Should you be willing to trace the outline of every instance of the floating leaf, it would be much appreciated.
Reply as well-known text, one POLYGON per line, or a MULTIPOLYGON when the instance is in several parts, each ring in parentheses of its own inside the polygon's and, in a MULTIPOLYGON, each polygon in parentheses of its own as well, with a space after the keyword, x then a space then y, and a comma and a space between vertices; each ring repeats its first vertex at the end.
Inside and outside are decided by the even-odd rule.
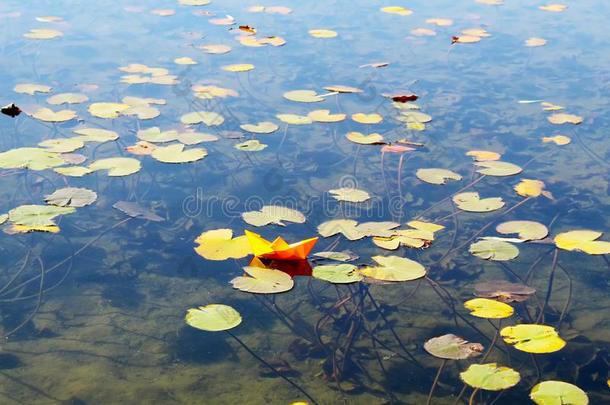
POLYGON ((571 138, 568 137, 564 135, 554 135, 556 136, 548 137, 542 137, 542 141, 543 143, 547 143, 551 142, 554 143, 559 146, 563 146, 568 144, 571 143, 571 138))
POLYGON ((526 179, 522 179, 514 188, 518 195, 525 197, 537 197, 543 194, 543 190, 545 185, 542 181, 538 180, 526 179))
POLYGON ((522 302, 527 300, 532 295, 536 293, 536 289, 523 284, 512 283, 504 281, 493 281, 489 282, 483 282, 475 284, 475 294, 479 297, 493 299, 504 303, 515 302, 522 302))
POLYGON ((458 181, 462 179, 462 176, 450 170, 438 168, 425 168, 423 169, 417 169, 416 174, 417 178, 425 182, 432 184, 441 185, 446 184, 446 181, 450 179, 458 181))
POLYGON ((8 214, 4 214, 0 215, 0 225, 4 224, 8 219, 8 214))
POLYGON ((500 367, 495 363, 489 363, 485 364, 471 364, 466 371, 459 374, 462 381, 472 387, 485 390, 498 391, 512 387, 520 381, 520 374, 516 371, 510 368, 501 366, 500 367))
POLYGON ((260 122, 257 124, 246 124, 240 125, 241 129, 248 132, 260 134, 267 134, 275 132, 279 129, 278 125, 272 122, 264 121, 266 122, 260 122))
POLYGON ((582 123, 583 119, 582 117, 576 115, 563 113, 556 113, 547 117, 547 119, 550 123, 559 125, 567 123, 575 125, 582 123))
POLYGON ((179 65, 196 65, 198 62, 189 57, 179 57, 174 59, 174 63, 178 64, 179 65))
POLYGON ((421 124, 430 122, 433 118, 429 115, 418 111, 406 110, 408 111, 402 111, 400 115, 396 117, 399 121, 408 123, 412 123, 421 124))
POLYGON ((139 141, 134 145, 132 145, 125 148, 125 150, 134 155, 147 156, 151 155, 153 151, 158 147, 152 143, 144 141, 139 141))
POLYGON ((93 116, 101 118, 111 119, 119 117, 124 111, 131 107, 127 104, 118 103, 102 102, 92 103, 88 108, 89 113, 93 116))
POLYGON ((155 222, 160 222, 164 221, 164 219, 150 210, 145 208, 134 202, 123 201, 119 201, 113 204, 113 208, 118 210, 133 218, 143 219, 155 222))
POLYGON ((334 284, 338 284, 351 283, 361 281, 363 277, 357 270, 356 266, 349 264, 340 264, 336 265, 322 265, 314 267, 312 275, 316 278, 330 282, 334 284))
POLYGON ((245 235, 233 238, 233 233, 231 229, 217 229, 204 232, 194 241, 198 246, 194 249, 199 255, 209 260, 225 260, 231 258, 239 259, 248 256, 251 252, 250 245, 245 235))
POLYGON ((425 276, 426 272, 425 268, 417 262, 404 257, 394 256, 373 256, 372 258, 379 266, 366 267, 361 270, 361 274, 367 277, 379 280, 395 282, 416 280, 425 276))
POLYGON ((349 86, 341 85, 332 85, 330 86, 325 86, 324 89, 330 91, 330 92, 347 93, 362 93, 362 90, 358 88, 349 86))
POLYGON ((506 327, 501 330, 500 333, 506 343, 513 346, 519 350, 530 353, 552 353, 560 350, 565 346, 566 342, 560 338, 555 328, 546 325, 532 324, 518 324, 520 325, 506 327))
POLYGON ((395 14, 403 16, 407 16, 412 14, 414 12, 413 11, 404 7, 398 6, 386 6, 388 7, 383 7, 382 6, 381 11, 386 13, 395 14))
POLYGON ((250 277, 245 276, 237 277, 231 280, 231 283, 235 289, 246 292, 265 294, 279 293, 291 290, 294 286, 294 282, 288 274, 278 270, 258 267, 251 267, 250 266, 242 268, 250 277))
POLYGON ((364 124, 375 124, 379 123, 383 121, 383 117, 380 115, 376 113, 367 114, 361 113, 355 113, 357 114, 352 114, 351 118, 356 122, 364 124))
POLYGON ((360 144, 364 144, 368 145, 375 144, 380 144, 384 143, 384 139, 382 135, 375 133, 365 135, 359 132, 349 132, 346 136, 347 139, 355 143, 360 144))
POLYGON ((206 331, 223 331, 233 329, 241 323, 242 319, 240 314, 236 310, 229 306, 220 304, 211 304, 206 306, 202 306, 198 308, 192 308, 188 310, 185 319, 187 324, 195 328, 206 331))
POLYGON ((328 190, 332 197, 339 201, 344 201, 358 203, 364 202, 370 199, 369 193, 363 190, 347 187, 341 188, 328 190))
POLYGON ((119 135, 114 131, 97 128, 83 128, 72 131, 81 136, 73 137, 73 139, 77 139, 84 142, 97 142, 102 143, 110 141, 114 141, 118 139, 119 135))
POLYGON ((411 30, 410 32, 412 35, 420 37, 425 36, 436 36, 436 32, 434 30, 427 28, 423 28, 419 27, 421 28, 416 28, 411 30))
POLYGON ((198 48, 202 50, 206 53, 211 54, 224 54, 230 52, 232 48, 230 46, 219 44, 211 44, 207 45, 203 45, 198 48))
POLYGON ((162 131, 157 127, 150 127, 152 128, 142 129, 138 131, 136 136, 140 139, 147 142, 158 143, 170 142, 178 139, 178 131, 162 131))
POLYGON ((490 212, 502 208, 505 204, 501 197, 493 197, 481 199, 477 192, 466 192, 455 195, 452 199, 459 209, 470 212, 490 212))
POLYGON ((75 208, 69 207, 61 207, 45 205, 23 205, 9 211, 9 221, 14 224, 29 227, 39 227, 56 226, 54 220, 57 216, 70 214, 76 212, 75 208))
POLYGON ((484 239, 470 245, 469 252, 475 256, 483 259, 495 261, 508 261, 516 258, 519 254, 519 249, 512 244, 504 241, 484 239))
POLYGON ((82 177, 93 172, 92 170, 86 167, 77 166, 73 166, 71 167, 65 167, 55 168, 54 171, 59 174, 72 177, 82 177))
POLYGON ((249 224, 258 227, 273 224, 282 226, 286 225, 282 221, 297 223, 305 223, 305 216, 300 212, 296 210, 281 206, 273 205, 269 206, 263 206, 260 211, 253 211, 242 213, 242 217, 245 222, 249 224))
POLYGON ((152 152, 151 156, 155 159, 161 162, 176 164, 194 162, 204 158, 208 154, 206 149, 202 148, 193 148, 185 150, 185 146, 182 144, 176 144, 163 147, 158 147, 152 152))
POLYGON ((18 148, 0 153, 0 168, 7 169, 17 169, 44 170, 62 165, 66 163, 62 158, 60 154, 40 148, 27 148, 18 148))
POLYGON ((575 230, 558 234, 554 239, 555 245, 561 249, 571 251, 580 251, 589 254, 597 255, 602 254, 610 254, 610 242, 596 240, 602 236, 601 232, 586 230, 575 230))
POLYGON ((451 334, 448 334, 430 339, 424 343, 424 349, 433 356, 444 359, 461 360, 480 356, 484 348, 480 343, 475 343, 469 342, 458 336, 451 334))
POLYGON ((40 142, 38 145, 44 148, 50 152, 61 153, 69 153, 81 148, 84 147, 84 143, 80 140, 76 138, 57 138, 55 139, 51 139, 40 142))
POLYGON ((538 47, 543 46, 547 44, 547 40, 543 38, 537 37, 529 37, 524 43, 526 47, 538 47))
POLYGON ((218 140, 219 138, 218 136, 211 134, 191 131, 182 132, 178 133, 177 138, 178 141, 186 145, 195 145, 204 142, 213 142, 218 140))
POLYGON ((449 26, 453 24, 453 20, 444 18, 430 18, 425 21, 426 23, 435 25, 440 26, 449 26))
POLYGON ((283 94, 283 97, 289 100, 297 102, 310 103, 319 102, 324 101, 324 98, 319 96, 316 91, 308 90, 292 90, 294 91, 289 91, 283 94))
POLYGON ((249 151, 253 152, 260 151, 264 150, 268 145, 262 143, 257 140, 249 140, 244 142, 236 144, 233 146, 237 149, 245 151, 249 151))
POLYGON ((311 29, 313 30, 309 30, 309 34, 313 37, 318 38, 333 38, 338 36, 337 32, 331 30, 325 29, 311 29))
POLYGON ((544 239, 548 234, 548 230, 546 226, 538 222, 532 221, 509 221, 500 224, 496 227, 496 231, 502 234, 508 234, 517 233, 519 238, 524 241, 537 240, 544 239))
POLYGON ((476 171, 479 172, 478 173, 491 176, 509 176, 517 174, 522 172, 522 168, 517 165, 508 162, 498 161, 484 161, 482 162, 475 162, 475 166, 483 168, 476 171))
POLYGON ((294 114, 277 114, 276 117, 281 121, 288 124, 294 125, 298 125, 311 124, 313 121, 307 116, 302 116, 294 114))
POLYGON ((84 188, 78 188, 69 187, 65 188, 59 189, 49 195, 45 196, 45 202, 48 204, 61 207, 83 207, 91 204, 97 200, 97 195, 94 191, 84 188))
POLYGON ((319 257, 326 259, 337 261, 346 262, 352 261, 357 259, 358 257, 348 250, 344 251, 338 251, 340 252, 332 251, 318 252, 313 255, 319 257))
POLYGON ((214 112, 202 111, 196 111, 182 115, 181 119, 180 119, 183 124, 192 125, 203 123, 208 126, 216 126, 220 125, 224 122, 224 118, 219 114, 214 112))
POLYGON ((498 160, 502 157, 499 153, 490 151, 478 150, 471 150, 466 153, 467 156, 472 156, 478 162, 490 161, 494 161, 498 160))
POLYGON ((542 5, 544 6, 539 6, 539 9, 544 11, 553 12, 561 12, 565 11, 568 7, 567 5, 555 3, 551 3, 553 4, 542 5))
POLYGON ((331 123, 343 121, 346 117, 346 115, 341 113, 337 114, 330 114, 330 110, 314 110, 309 113, 308 116, 311 120, 318 122, 327 123, 331 123))
POLYGON ((52 105, 71 104, 77 104, 85 102, 89 100, 89 99, 86 95, 77 93, 60 93, 47 98, 47 102, 52 105))
POLYGON ((233 72, 245 72, 253 70, 255 66, 251 64, 233 64, 231 65, 223 66, 222 69, 226 71, 233 72))
POLYGON ((340 233, 344 235, 347 239, 352 240, 356 240, 364 238, 366 235, 362 232, 357 229, 357 221, 346 219, 339 219, 327 221, 319 225, 317 229, 319 234, 324 237, 328 237, 333 236, 340 233))
POLYGON ((63 36, 63 34, 61 31, 50 29, 30 29, 32 30, 22 35, 26 38, 30 39, 45 40, 52 39, 63 36))
POLYGON ((239 96, 239 93, 234 90, 220 87, 213 85, 205 85, 207 86, 199 85, 195 85, 192 89, 195 97, 203 99, 211 99, 217 97, 225 98, 230 96, 235 97, 239 96))
POLYGON ((539 383, 533 387, 530 393, 530 397, 537 405, 588 405, 589 401, 587 394, 580 388, 570 383, 559 381, 550 380, 539 383))
POLYGON ((141 168, 141 163, 136 159, 130 158, 119 157, 115 158, 107 158, 98 160, 89 165, 89 169, 93 171, 104 170, 108 170, 108 176, 115 177, 127 176, 138 172, 141 168))
POLYGON ((18 93, 33 95, 38 92, 43 93, 48 93, 52 91, 52 87, 44 85, 27 83, 25 84, 17 84, 13 90, 18 93))
POLYGON ((470 314, 477 317, 489 319, 501 319, 509 317, 513 315, 514 311, 513 307, 505 303, 490 299, 484 298, 475 298, 465 302, 464 307, 471 311, 470 314))
POLYGON ((71 110, 61 110, 56 112, 48 108, 40 108, 32 114, 32 118, 33 117, 42 121, 49 122, 63 122, 71 120, 77 117, 76 112, 71 110))

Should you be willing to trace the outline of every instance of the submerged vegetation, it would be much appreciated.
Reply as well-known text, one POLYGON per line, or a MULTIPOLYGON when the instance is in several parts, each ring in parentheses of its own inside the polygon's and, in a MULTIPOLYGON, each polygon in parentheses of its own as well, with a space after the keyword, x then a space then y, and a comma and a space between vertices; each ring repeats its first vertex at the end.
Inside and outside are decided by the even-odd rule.
MULTIPOLYGON (((603 62, 583 58, 578 69, 561 58, 561 42, 573 53, 573 37, 553 34, 584 22, 579 5, 537 4, 522 8, 501 0, 415 2, 407 6, 351 2, 263 5, 197 0, 175 0, 146 5, 96 3, 85 10, 64 10, 56 16, 40 4, 27 11, 16 1, 0 6, 0 16, 11 36, 3 47, 4 59, 14 58, 14 70, 5 69, 0 147, 0 225, 2 232, 0 286, 0 374, 2 403, 201 403, 250 403, 509 404, 520 403, 585 405, 610 401, 610 338, 607 327, 609 276, 607 140, 597 134, 605 122, 605 103, 574 90, 575 74, 603 69, 603 62), (125 25, 124 49, 113 36, 116 27, 125 25), (510 27, 521 17, 528 24, 527 35, 510 27)), ((578 26, 579 34, 602 36, 578 26)))

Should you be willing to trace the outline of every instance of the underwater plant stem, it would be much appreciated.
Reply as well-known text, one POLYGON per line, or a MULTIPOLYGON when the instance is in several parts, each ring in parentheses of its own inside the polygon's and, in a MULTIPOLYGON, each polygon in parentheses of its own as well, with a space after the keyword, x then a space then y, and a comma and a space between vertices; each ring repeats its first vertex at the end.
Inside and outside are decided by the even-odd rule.
MULTIPOLYGON (((132 216, 120 221, 111 227, 105 230, 93 239, 85 244, 70 256, 62 260, 45 271, 47 274, 55 270, 84 251, 100 239, 107 233, 124 224, 132 219, 132 216)), ((18 290, 31 282, 35 281, 42 277, 41 275, 37 275, 23 282, 7 291, 5 291, 3 295, 6 295, 18 290)))
POLYGON ((478 388, 475 388, 472 393, 469 400, 469 405, 473 405, 475 402, 475 397, 479 390, 478 388))
POLYGON ((419 367, 425 369, 410 352, 405 346, 400 338, 394 329, 391 324, 381 310, 381 309, 371 294, 368 288, 366 290, 366 294, 369 298, 375 308, 384 321, 386 325, 389 329, 391 333, 396 340, 398 344, 401 348, 414 363, 419 367))
POLYGON ((500 333, 501 326, 502 322, 502 319, 500 319, 497 328, 496 328, 491 321, 489 321, 496 330, 496 331, 489 347, 487 351, 482 358, 480 362, 480 363, 484 363, 487 359, 491 353, 494 348, 500 333))
POLYGON ((318 403, 310 394, 297 384, 277 370, 277 369, 255 353, 242 341, 235 335, 228 330, 224 331, 229 335, 239 344, 251 355, 268 368, 299 391, 309 399, 312 403, 317 405, 318 403))
POLYGON ((565 303, 563 307, 556 327, 558 330, 560 329, 566 314, 571 304, 572 299, 573 287, 573 283, 571 277, 564 267, 558 263, 558 267, 563 271, 568 280, 569 285, 568 296, 565 303))
POLYGON ((3 337, 5 339, 17 332, 34 318, 41 306, 44 292, 45 270, 44 264, 38 256, 37 260, 40 266, 40 281, 38 295, 38 299, 35 307, 31 314, 16 327, 10 331, 6 333, 3 337))
POLYGON ((427 399, 426 405, 430 405, 433 395, 433 393, 439 380, 441 374, 447 362, 447 359, 443 359, 443 360, 437 372, 430 390, 427 399))
POLYGON ((553 259, 551 271, 549 278, 548 286, 544 302, 536 323, 544 322, 544 314, 549 302, 552 293, 554 278, 558 262, 559 249, 555 248, 553 256, 553 259))
POLYGON ((32 250, 31 247, 27 252, 23 260, 23 263, 19 270, 14 274, 11 278, 0 290, 0 294, 10 287, 12 284, 19 276, 25 269, 29 261, 32 250))

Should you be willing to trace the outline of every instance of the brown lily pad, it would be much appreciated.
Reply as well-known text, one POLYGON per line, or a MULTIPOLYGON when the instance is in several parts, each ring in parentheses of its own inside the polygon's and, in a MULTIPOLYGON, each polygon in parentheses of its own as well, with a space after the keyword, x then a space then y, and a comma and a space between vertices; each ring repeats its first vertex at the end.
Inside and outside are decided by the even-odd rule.
POLYGON ((442 359, 460 360, 479 356, 483 352, 484 348, 482 344, 478 343, 473 343, 465 340, 458 336, 451 334, 448 334, 430 339, 424 343, 424 348, 429 354, 442 359))
POLYGON ((479 297, 493 299, 504 303, 515 302, 522 302, 527 300, 532 295, 536 293, 536 289, 523 284, 506 282, 507 281, 493 281, 489 282, 482 282, 475 285, 475 295, 479 297))

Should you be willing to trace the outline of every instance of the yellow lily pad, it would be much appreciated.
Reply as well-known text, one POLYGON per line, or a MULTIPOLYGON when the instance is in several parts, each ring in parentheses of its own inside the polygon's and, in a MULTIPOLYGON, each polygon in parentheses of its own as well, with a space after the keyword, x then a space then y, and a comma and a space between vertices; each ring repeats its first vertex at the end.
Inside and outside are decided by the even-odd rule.
POLYGON ((567 123, 575 125, 582 123, 583 119, 582 117, 576 115, 564 113, 556 113, 547 117, 548 121, 553 124, 559 125, 567 123))
POLYGON ((560 381, 548 380, 537 384, 532 389, 530 393, 530 398, 538 405, 588 405, 589 401, 587 394, 581 388, 569 383, 560 381))
POLYGON ((137 159, 120 157, 108 158, 98 160, 92 163, 88 168, 93 171, 106 170, 108 171, 108 176, 113 177, 118 177, 127 176, 138 172, 141 168, 141 163, 137 159))
POLYGON ((297 102, 310 103, 319 102, 324 101, 324 98, 319 96, 316 91, 310 90, 294 90, 283 93, 283 97, 289 100, 297 102))
POLYGON ((567 136, 563 135, 554 135, 556 136, 546 137, 542 137, 542 142, 545 143, 554 143, 559 146, 562 146, 570 144, 572 139, 567 136))
POLYGON ((465 302, 464 307, 472 312, 469 313, 476 317, 491 319, 501 319, 509 317, 513 315, 514 311, 513 307, 505 303, 490 299, 484 298, 475 298, 465 302))
POLYGON ((407 8, 400 6, 387 6, 381 8, 381 11, 387 13, 392 14, 396 14, 402 16, 407 16, 412 15, 413 11, 407 8))
POLYGON ((499 161, 491 161, 475 162, 476 166, 482 168, 476 171, 479 173, 490 176, 509 176, 517 174, 523 171, 520 166, 507 162, 499 161))
POLYGON ((73 132, 81 136, 73 137, 73 139, 77 139, 86 142, 97 142, 102 143, 110 141, 114 141, 118 139, 119 135, 114 131, 97 128, 81 128, 73 131, 73 132))
POLYGON ((339 201, 342 201, 358 203, 364 202, 370 199, 369 193, 363 190, 347 187, 342 188, 329 190, 329 192, 333 198, 339 201))
POLYGON ((13 90, 18 93, 25 94, 33 95, 38 92, 41 93, 48 93, 52 91, 52 87, 44 85, 27 83, 22 84, 17 84, 13 90))
POLYGON ((231 65, 227 65, 222 67, 223 70, 231 72, 245 72, 253 70, 255 66, 251 64, 233 64, 231 65))
POLYGON ((324 39, 333 38, 338 36, 337 32, 331 30, 325 29, 313 29, 308 31, 311 36, 317 38, 322 38, 324 39))
POLYGON ((485 364, 471 364, 466 371, 459 374, 462 381, 472 387, 485 390, 494 391, 500 391, 515 386, 520 380, 520 374, 516 371, 507 367, 499 366, 495 363, 489 363, 485 364))
POLYGON ((287 124, 296 125, 301 125, 310 124, 314 121, 312 120, 308 116, 304 116, 293 114, 277 114, 276 117, 281 121, 287 124))
POLYGON ((381 144, 385 142, 383 136, 377 133, 374 133, 366 135, 359 132, 349 132, 345 137, 352 142, 359 144, 371 145, 374 144, 381 144))
POLYGON ((49 139, 41 142, 37 145, 44 148, 51 152, 62 153, 69 153, 77 150, 85 146, 84 145, 83 141, 77 138, 57 138, 53 139, 49 139))
POLYGON ((131 107, 127 104, 119 103, 101 102, 96 103, 92 103, 88 108, 89 113, 93 116, 101 118, 111 119, 119 117, 124 111, 131 107))
POLYGON ((438 168, 425 168, 423 169, 418 169, 416 172, 416 177, 422 181, 432 184, 441 185, 446 184, 447 180, 453 180, 458 181, 462 179, 462 176, 450 170, 438 168))
POLYGON ((77 104, 85 102, 89 100, 88 96, 78 93, 60 93, 47 98, 47 102, 52 105, 71 104, 77 104))
POLYGON ((367 277, 379 280, 395 282, 416 280, 425 276, 426 272, 425 268, 417 262, 404 257, 394 256, 373 256, 372 258, 379 266, 374 266, 366 267, 360 270, 361 274, 367 277))
POLYGON ((242 321, 241 315, 236 310, 229 306, 220 304, 211 304, 206 306, 202 306, 198 308, 192 308, 188 310, 185 319, 187 324, 195 328, 206 331, 223 331, 232 329, 239 325, 242 321))
POLYGON ((312 271, 312 276, 315 278, 330 282, 334 284, 346 284, 361 281, 363 277, 358 271, 356 266, 344 263, 345 264, 327 265, 323 265, 315 266, 312 271))
POLYGON ((60 154, 41 148, 33 148, 27 147, 25 148, 18 148, 0 153, 0 168, 7 169, 21 169, 21 168, 39 171, 63 165, 66 163, 64 159, 62 159, 60 154))
POLYGON ((250 245, 245 235, 233 238, 233 233, 231 229, 217 229, 208 231, 202 233, 194 242, 199 245, 195 249, 196 253, 209 260, 214 260, 218 261, 232 258, 237 259, 248 256, 251 252, 250 245))
POLYGON ((466 192, 455 195, 452 199, 459 209, 470 212, 490 212, 502 208, 505 204, 501 197, 493 197, 481 199, 477 192, 466 192))
POLYGON ((177 164, 194 162, 202 159, 207 156, 208 153, 206 149, 202 148, 193 148, 185 150, 185 146, 182 144, 175 144, 167 146, 155 148, 152 152, 151 156, 159 162, 177 164))
POLYGON ((296 223, 304 223, 306 219, 302 213, 296 210, 281 206, 273 205, 263 206, 260 211, 251 211, 242 213, 242 217, 245 222, 251 225, 259 227, 271 224, 285 226, 284 221, 296 223))
POLYGON ((196 125, 202 123, 208 126, 216 126, 221 125, 224 121, 224 117, 216 112, 200 111, 195 111, 182 115, 180 120, 183 124, 190 125, 196 125))
POLYGON ((285 292, 290 290, 294 287, 294 282, 291 276, 279 270, 249 266, 242 269, 249 275, 237 277, 231 280, 232 286, 236 289, 246 292, 264 294, 268 294, 285 292))
POLYGON ((241 129, 248 132, 260 134, 267 134, 272 133, 278 130, 279 126, 272 122, 264 121, 266 122, 260 122, 256 124, 246 124, 240 125, 241 129))
POLYGON ((317 122, 328 123, 333 123, 343 121, 346 117, 346 115, 341 113, 337 114, 330 114, 330 110, 326 110, 316 110, 312 111, 307 115, 310 119, 317 122))
POLYGON ((495 261, 508 261, 516 258, 519 254, 519 249, 514 245, 505 241, 484 239, 470 245, 469 252, 475 256, 483 259, 495 261))
POLYGON ((367 114, 363 113, 355 113, 357 114, 352 114, 351 118, 356 122, 364 124, 375 124, 379 123, 383 121, 383 117, 380 115, 376 113, 367 114))
POLYGON ((60 31, 52 29, 32 29, 23 35, 24 37, 29 39, 44 40, 52 39, 57 38, 63 36, 63 33, 60 31))
POLYGON ((500 224, 496 227, 496 231, 502 234, 508 234, 517 233, 519 238, 524 241, 537 240, 544 239, 548 234, 548 230, 546 226, 538 222, 532 221, 508 221, 500 224))
POLYGON ((535 324, 518 324, 520 325, 506 327, 501 330, 500 333, 506 343, 513 346, 519 350, 530 353, 552 353, 560 350, 567 344, 564 340, 560 338, 556 330, 551 326, 535 324))
POLYGON ((71 120, 77 117, 76 112, 71 110, 66 110, 54 111, 48 108, 40 108, 32 114, 32 118, 33 117, 42 121, 49 122, 63 122, 71 120))
POLYGON ((580 251, 589 254, 597 255, 602 254, 610 254, 610 242, 596 240, 602 236, 601 232, 586 230, 575 230, 558 234, 554 239, 555 245, 561 249, 571 251, 580 251))
POLYGON ((518 195, 525 197, 538 197, 544 193, 544 188, 545 184, 540 180, 526 179, 522 179, 514 188, 518 195))

